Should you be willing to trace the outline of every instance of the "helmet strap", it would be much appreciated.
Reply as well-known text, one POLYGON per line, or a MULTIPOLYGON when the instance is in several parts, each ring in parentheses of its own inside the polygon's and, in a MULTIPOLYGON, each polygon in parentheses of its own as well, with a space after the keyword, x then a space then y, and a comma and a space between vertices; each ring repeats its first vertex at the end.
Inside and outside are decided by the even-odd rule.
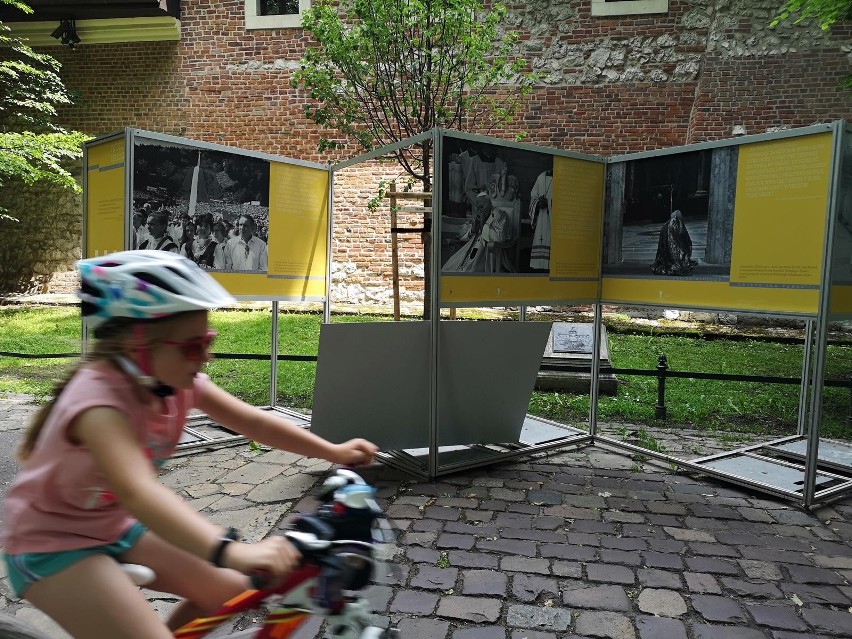
POLYGON ((121 355, 117 359, 119 365, 125 373, 134 378, 142 385, 149 390, 156 396, 162 398, 174 394, 174 388, 161 382, 151 375, 151 370, 148 351, 147 347, 143 347, 145 328, 140 322, 134 326, 133 332, 136 343, 134 351, 139 359, 139 363, 128 357, 121 355))
POLYGON ((121 355, 115 359, 124 372, 138 381, 143 386, 159 398, 167 397, 174 394, 174 388, 160 382, 155 378, 149 375, 145 375, 137 364, 131 358, 121 355))

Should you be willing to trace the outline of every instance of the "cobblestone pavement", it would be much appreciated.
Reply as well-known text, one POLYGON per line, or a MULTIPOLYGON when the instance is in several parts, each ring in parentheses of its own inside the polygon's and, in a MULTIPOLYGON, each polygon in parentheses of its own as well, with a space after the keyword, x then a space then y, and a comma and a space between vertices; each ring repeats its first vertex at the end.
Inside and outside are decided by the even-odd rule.
MULTIPOLYGON (((378 464, 363 474, 378 487, 381 503, 399 534, 393 559, 379 565, 370 594, 378 624, 398 626, 404 639, 802 639, 852 637, 852 497, 809 512, 794 505, 705 478, 643 463, 602 447, 586 447, 471 470, 430 481, 420 481, 378 464)), ((258 452, 239 446, 174 459, 162 478, 212 520, 239 528, 249 540, 262 538, 284 524, 288 514, 309 508, 311 489, 325 477, 331 465, 278 451, 258 452)), ((670 429, 651 433, 673 451, 708 452, 744 442, 716 441, 699 433, 670 429)), ((42 628, 50 638, 67 636, 35 609, 12 597, 4 574, 0 580, 0 604, 4 610, 42 628)), ((0 433, 20 430, 33 409, 24 397, 0 399, 0 433)), ((164 615, 175 601, 148 591, 149 599, 164 615)), ((310 623, 298 639, 323 636, 317 623, 310 623)))

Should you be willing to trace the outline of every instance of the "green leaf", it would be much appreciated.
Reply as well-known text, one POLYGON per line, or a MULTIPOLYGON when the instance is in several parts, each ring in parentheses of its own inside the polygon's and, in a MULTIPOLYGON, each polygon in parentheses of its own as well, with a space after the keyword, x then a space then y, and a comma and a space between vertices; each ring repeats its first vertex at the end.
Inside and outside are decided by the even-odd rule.
MULTIPOLYGON (((293 82, 312 101, 305 113, 319 126, 337 131, 365 150, 391 144, 437 127, 484 131, 510 122, 517 113, 537 76, 524 71, 526 64, 517 49, 518 35, 501 25, 508 11, 500 2, 489 6, 478 0, 317 0, 303 18, 303 27, 318 44, 307 48, 293 82), (513 84, 512 94, 500 89, 513 84)), ((429 180, 423 160, 429 142, 395 153, 400 165, 411 176, 426 185, 429 180)), ((324 139, 320 148, 328 149, 324 139)))
MULTIPOLYGON (((65 130, 54 122, 59 107, 71 104, 71 98, 58 73, 61 65, 51 56, 35 51, 21 39, 13 35, 8 27, 0 21, 0 185, 10 178, 18 178, 28 185, 44 180, 78 191, 80 187, 65 167, 68 161, 82 157, 82 143, 89 137, 82 133, 65 130)), ((18 9, 25 13, 33 13, 30 8, 18 0, 0 0, 4 4, 18 9)), ((3 219, 11 219, 7 214, 3 219)))

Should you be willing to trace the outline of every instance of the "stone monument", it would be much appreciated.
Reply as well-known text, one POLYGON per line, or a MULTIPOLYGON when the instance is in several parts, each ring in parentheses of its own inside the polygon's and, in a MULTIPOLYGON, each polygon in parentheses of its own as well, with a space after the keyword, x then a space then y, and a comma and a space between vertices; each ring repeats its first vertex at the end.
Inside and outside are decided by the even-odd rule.
MULTIPOLYGON (((537 378, 536 389, 547 391, 557 390, 581 393, 588 393, 590 389, 594 323, 554 322, 543 356, 542 365, 537 378)), ((602 326, 600 350, 599 393, 613 395, 617 393, 617 379, 612 372, 612 366, 610 361, 606 328, 602 326)))

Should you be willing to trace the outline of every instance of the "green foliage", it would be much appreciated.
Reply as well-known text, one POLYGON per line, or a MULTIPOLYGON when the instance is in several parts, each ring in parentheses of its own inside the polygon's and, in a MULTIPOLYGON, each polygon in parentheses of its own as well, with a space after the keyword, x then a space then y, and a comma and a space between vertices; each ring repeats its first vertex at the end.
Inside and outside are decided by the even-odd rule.
MULTIPOLYGON (((823 30, 828 30, 835 24, 839 22, 852 19, 852 0, 787 0, 786 5, 770 25, 774 27, 784 22, 790 20, 797 24, 801 22, 817 21, 823 30)), ((840 87, 848 90, 852 88, 852 75, 844 78, 840 83, 840 87)))
POLYGON ((822 29, 826 30, 838 22, 852 18, 852 0, 789 0, 771 24, 775 26, 792 18, 796 23, 813 20, 818 21, 822 29))
MULTIPOLYGON (((524 72, 525 60, 513 55, 519 36, 501 26, 507 10, 499 2, 487 10, 481 0, 340 0, 320 0, 303 16, 303 26, 320 45, 307 48, 293 83, 307 92, 312 100, 306 108, 307 114, 320 126, 335 130, 354 140, 366 150, 397 142, 437 127, 488 131, 511 120, 530 90, 535 75, 524 72)), ((420 157, 403 149, 394 153, 406 172, 428 185, 428 141, 420 146, 420 157)), ((334 148, 340 143, 324 138, 320 148, 334 148)))
MULTIPOLYGON (((68 132, 54 123, 58 108, 71 103, 70 97, 58 73, 61 64, 51 56, 37 52, 19 38, 13 35, 9 27, 0 22, 0 187, 10 178, 20 179, 26 184, 47 180, 78 191, 79 186, 62 162, 81 157, 81 145, 88 137, 78 132, 68 132)), ((31 9, 18 0, 0 0, 0 3, 14 7, 25 13, 32 13, 31 9)), ((0 219, 12 219, 0 209, 0 219)))

